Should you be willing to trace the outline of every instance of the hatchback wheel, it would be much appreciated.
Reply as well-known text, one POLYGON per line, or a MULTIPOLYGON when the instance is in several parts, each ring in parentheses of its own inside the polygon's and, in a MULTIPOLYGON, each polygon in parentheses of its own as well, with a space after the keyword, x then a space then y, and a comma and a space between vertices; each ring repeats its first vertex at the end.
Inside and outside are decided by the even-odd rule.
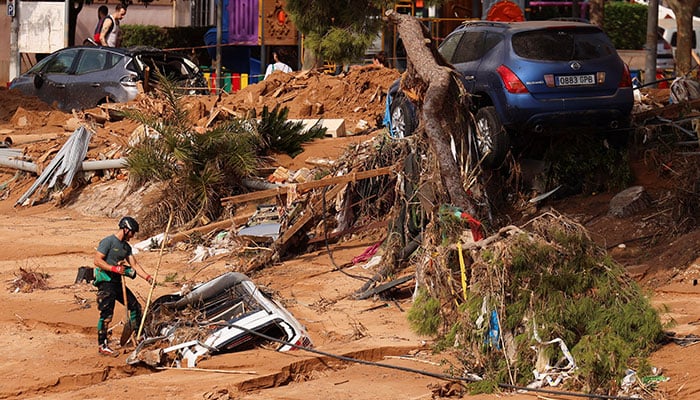
POLYGON ((489 168, 497 168, 504 160, 508 150, 509 144, 508 134, 499 119, 493 106, 479 108, 475 118, 477 144, 483 166, 489 168))
POLYGON ((403 138, 411 135, 414 131, 416 127, 415 124, 414 110, 412 106, 405 97, 397 97, 392 102, 390 107, 391 123, 391 128, 390 135, 395 138, 403 138))

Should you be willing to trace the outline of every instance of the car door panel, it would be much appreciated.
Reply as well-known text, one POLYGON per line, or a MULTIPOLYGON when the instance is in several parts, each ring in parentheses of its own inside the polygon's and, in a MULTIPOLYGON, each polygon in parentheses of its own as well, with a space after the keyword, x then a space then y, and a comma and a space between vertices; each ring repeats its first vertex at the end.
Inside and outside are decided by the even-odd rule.
POLYGON ((72 97, 71 108, 89 108, 97 106, 107 95, 105 91, 105 69, 107 65, 107 52, 100 49, 83 49, 76 65, 75 72, 72 77, 71 87, 72 97))
POLYGON ((70 100, 70 97, 67 89, 71 81, 71 72, 74 66, 79 51, 75 49, 68 49, 68 50, 55 54, 45 65, 43 69, 38 73, 41 84, 37 88, 37 96, 49 104, 54 104, 59 108, 63 109, 70 100))

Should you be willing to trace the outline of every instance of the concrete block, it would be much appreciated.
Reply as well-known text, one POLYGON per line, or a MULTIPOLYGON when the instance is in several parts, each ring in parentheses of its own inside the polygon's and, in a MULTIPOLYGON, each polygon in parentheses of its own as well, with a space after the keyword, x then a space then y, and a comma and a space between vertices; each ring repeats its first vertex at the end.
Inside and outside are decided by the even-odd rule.
MULTIPOLYGON (((322 127, 326 128, 326 136, 335 137, 346 137, 345 123, 344 119, 321 119, 319 123, 322 127)), ((314 119, 289 119, 289 121, 294 122, 300 122, 304 125, 305 129, 309 129, 320 120, 314 119)))

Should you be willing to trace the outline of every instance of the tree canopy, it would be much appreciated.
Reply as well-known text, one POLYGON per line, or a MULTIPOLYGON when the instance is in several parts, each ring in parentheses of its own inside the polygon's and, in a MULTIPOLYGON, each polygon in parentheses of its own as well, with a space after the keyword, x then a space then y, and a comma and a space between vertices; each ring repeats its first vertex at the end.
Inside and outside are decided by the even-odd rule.
POLYGON ((381 5, 379 1, 367 0, 317 1, 308 0, 289 0, 286 7, 297 29, 304 34, 304 46, 322 59, 338 63, 346 63, 360 58, 380 31, 382 22, 381 17, 381 5))
MULTIPOLYGON (((305 0, 287 0, 286 8, 297 29, 304 35, 304 46, 307 51, 312 51, 319 59, 342 64, 358 60, 363 56, 368 48, 381 32, 383 9, 392 8, 396 2, 383 0, 339 0, 335 1, 327 0, 323 1, 305 0)), ((424 6, 443 4, 444 0, 424 1, 424 6)))

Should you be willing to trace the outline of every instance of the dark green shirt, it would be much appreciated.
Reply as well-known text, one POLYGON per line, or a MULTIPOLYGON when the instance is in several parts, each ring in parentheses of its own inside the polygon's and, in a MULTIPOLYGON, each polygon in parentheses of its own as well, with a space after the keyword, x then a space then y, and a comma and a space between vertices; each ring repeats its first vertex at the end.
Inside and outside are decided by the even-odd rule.
MULTIPOLYGON (((105 261, 110 265, 118 265, 120 261, 126 260, 132 253, 131 247, 128 242, 119 240, 115 235, 111 235, 101 240, 98 246, 97 251, 105 256, 105 261)), ((100 268, 95 268, 95 284, 107 281, 120 282, 122 275, 107 271, 100 268)))

